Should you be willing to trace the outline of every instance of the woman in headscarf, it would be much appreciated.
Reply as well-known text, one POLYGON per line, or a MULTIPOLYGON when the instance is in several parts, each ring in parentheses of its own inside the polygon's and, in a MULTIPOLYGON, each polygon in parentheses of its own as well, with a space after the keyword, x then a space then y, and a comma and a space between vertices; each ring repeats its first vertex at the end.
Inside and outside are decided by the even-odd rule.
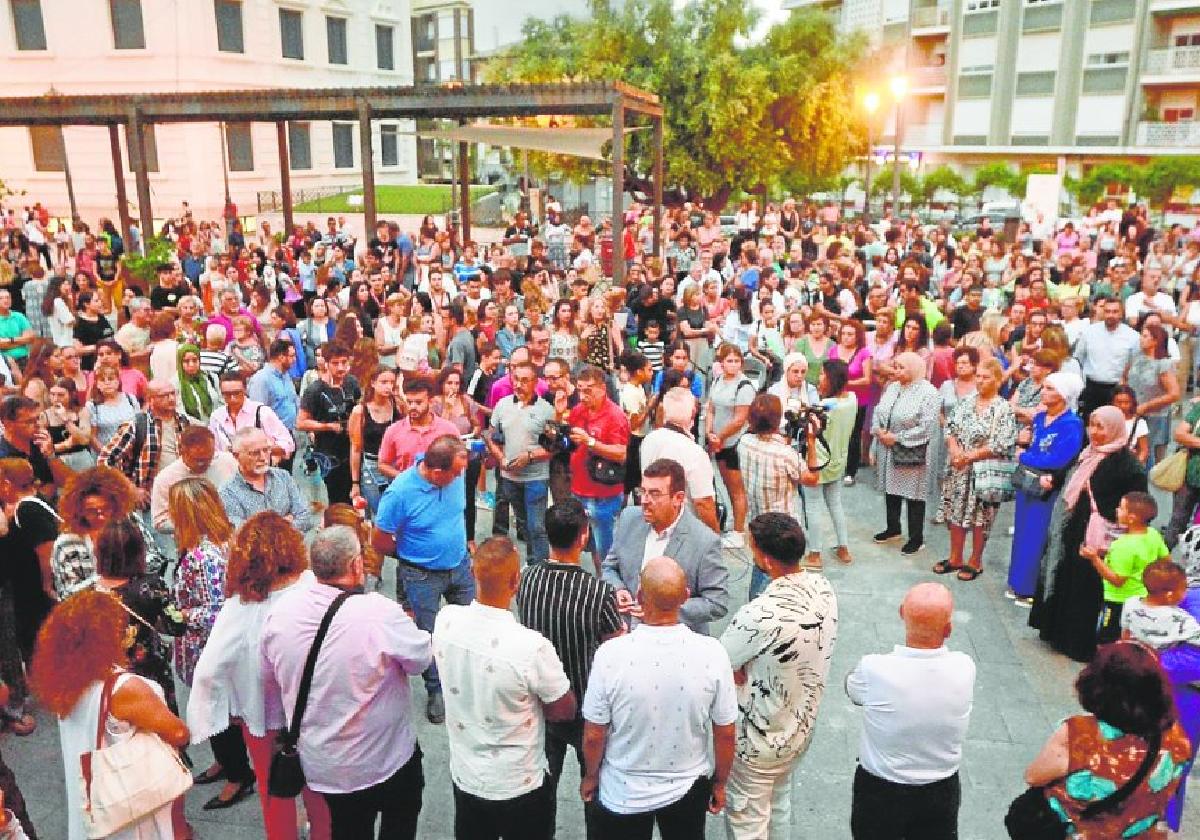
POLYGON ((1070 372, 1056 372, 1044 376, 1040 392, 1043 409, 1034 415, 1029 429, 1022 430, 1017 442, 1027 447, 1018 460, 1020 465, 1038 473, 1041 490, 1028 492, 1018 489, 1015 495, 1014 531, 1017 536, 1012 542, 1007 594, 1021 606, 1031 606, 1036 588, 1039 566, 1047 541, 1052 513, 1068 471, 1083 445, 1085 437, 1084 425, 1074 408, 1083 386, 1082 379, 1070 372))
POLYGON ((200 364, 200 348, 191 344, 182 344, 177 351, 178 401, 178 409, 196 424, 207 425, 213 410, 220 404, 219 387, 213 375, 202 370, 200 364))
POLYGON ((1102 603, 1102 582, 1092 563, 1080 556, 1081 547, 1105 549, 1110 538, 1099 534, 1100 528, 1088 526, 1092 515, 1102 516, 1108 534, 1115 529, 1116 509, 1121 499, 1130 492, 1147 490, 1145 469, 1125 444, 1125 425, 1123 413, 1114 406, 1102 406, 1091 413, 1087 426, 1088 443, 1067 481, 1051 517, 1048 542, 1042 560, 1029 624, 1040 630, 1041 638, 1066 655, 1081 662, 1088 662, 1095 652, 1097 620, 1102 603))
POLYGON ((874 535, 875 543, 885 543, 901 536, 900 517, 902 503, 907 500, 908 539, 901 549, 901 554, 910 555, 922 550, 925 501, 930 479, 928 452, 929 442, 938 431, 940 400, 938 392, 925 378, 926 360, 914 352, 904 352, 895 357, 895 379, 884 391, 876 408, 872 422, 872 435, 876 440, 876 487, 886 495, 886 529, 874 535))

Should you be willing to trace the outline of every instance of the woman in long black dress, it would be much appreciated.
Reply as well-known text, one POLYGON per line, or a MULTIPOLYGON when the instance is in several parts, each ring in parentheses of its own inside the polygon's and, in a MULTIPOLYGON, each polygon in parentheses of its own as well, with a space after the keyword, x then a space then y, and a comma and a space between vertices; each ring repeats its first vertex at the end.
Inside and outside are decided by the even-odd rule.
MULTIPOLYGON (((1084 449, 1057 502, 1051 518, 1049 539, 1043 554, 1038 584, 1029 624, 1039 630, 1041 638, 1066 655, 1080 662, 1090 661, 1095 651, 1097 622, 1102 603, 1102 582, 1091 563, 1080 556, 1080 550, 1087 542, 1087 531, 1093 503, 1110 528, 1115 527, 1116 508, 1123 496, 1132 491, 1147 491, 1147 479, 1143 466, 1125 445, 1125 421, 1120 409, 1105 405, 1091 413, 1087 426, 1089 446, 1084 449)), ((1015 539, 1023 538, 1019 530, 1015 539)))

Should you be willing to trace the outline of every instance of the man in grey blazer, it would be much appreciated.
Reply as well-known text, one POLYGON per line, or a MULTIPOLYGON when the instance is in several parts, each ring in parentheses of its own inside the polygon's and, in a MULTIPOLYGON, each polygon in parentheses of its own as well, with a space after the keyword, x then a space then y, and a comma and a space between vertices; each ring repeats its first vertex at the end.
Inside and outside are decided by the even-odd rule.
POLYGON ((728 611, 728 571, 723 561, 719 536, 688 510, 686 500, 686 476, 679 462, 663 458, 655 461, 643 470, 641 505, 624 509, 617 523, 612 546, 602 565, 602 577, 615 588, 619 612, 641 618, 641 609, 636 596, 643 564, 654 557, 666 556, 675 560, 685 573, 690 594, 680 610, 681 621, 693 631, 708 635, 710 622, 722 618, 728 611))

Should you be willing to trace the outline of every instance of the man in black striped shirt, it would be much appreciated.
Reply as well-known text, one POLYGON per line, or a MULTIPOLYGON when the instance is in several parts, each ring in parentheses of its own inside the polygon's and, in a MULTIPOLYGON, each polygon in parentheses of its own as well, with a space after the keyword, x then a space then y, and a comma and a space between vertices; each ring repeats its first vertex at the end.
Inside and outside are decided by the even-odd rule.
MULTIPOLYGON (((594 655, 601 642, 625 632, 617 609, 615 593, 611 585, 581 568, 580 556, 588 541, 588 517, 581 503, 572 497, 547 509, 545 521, 550 553, 549 563, 528 565, 524 572, 516 596, 518 617, 522 624, 544 635, 554 645, 576 697, 584 696, 594 655)), ((545 741, 547 757, 556 792, 568 746, 573 747, 583 772, 582 735, 582 717, 569 722, 547 722, 545 741)), ((592 822, 592 809, 584 809, 588 840, 594 840, 598 836, 592 822)))

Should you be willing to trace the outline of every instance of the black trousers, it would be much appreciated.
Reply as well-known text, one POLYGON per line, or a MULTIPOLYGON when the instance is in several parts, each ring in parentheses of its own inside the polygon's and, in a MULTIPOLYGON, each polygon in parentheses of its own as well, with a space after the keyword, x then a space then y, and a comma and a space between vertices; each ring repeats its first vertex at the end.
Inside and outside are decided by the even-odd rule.
MULTIPOLYGON (((579 719, 571 722, 546 722, 545 747, 552 789, 549 801, 551 829, 556 826, 557 803, 557 790, 568 748, 573 749, 579 764, 581 777, 584 773, 584 760, 582 746, 583 720, 579 719)), ((584 816, 587 840, 597 840, 601 836, 596 823, 596 805, 592 803, 585 803, 584 816)))
POLYGON ((1104 383, 1088 378, 1078 400, 1079 414, 1086 424, 1091 412, 1098 408, 1111 402, 1117 383, 1104 383))
POLYGON ((957 773, 943 780, 923 785, 905 785, 882 779, 866 771, 860 766, 856 771, 853 786, 851 828, 853 840, 958 840, 957 818, 961 800, 960 781, 957 773))
POLYGON ((926 504, 924 500, 905 499, 899 495, 885 494, 886 512, 886 527, 888 531, 896 533, 901 532, 900 517, 902 504, 906 504, 907 510, 907 535, 910 542, 923 543, 923 529, 926 504))
POLYGON ((650 840, 656 823, 662 840, 702 840, 705 836, 705 821, 712 788, 710 779, 700 776, 681 799, 656 810, 635 814, 619 814, 609 811, 601 805, 596 810, 599 835, 602 840, 650 840))
POLYGON ((337 464, 324 478, 330 504, 345 503, 350 503, 350 492, 352 484, 352 476, 348 457, 337 455, 337 464))
POLYGON ((1200 499, 1200 491, 1186 483, 1173 494, 1171 515, 1167 527, 1161 532, 1165 542, 1169 548, 1173 549, 1184 532, 1190 527, 1192 518, 1197 504, 1200 499))
POLYGON ((232 725, 224 731, 210 737, 209 742, 215 760, 221 765, 226 781, 238 784, 254 783, 255 778, 240 725, 232 725))
POLYGON ((1096 645, 1108 644, 1120 640, 1122 631, 1121 622, 1123 610, 1123 604, 1105 600, 1101 609, 1098 620, 1096 645))
POLYGON ((344 794, 323 794, 330 809, 332 840, 416 840, 417 824, 422 804, 424 782, 421 751, 418 745, 409 761, 387 779, 370 787, 344 794), (378 817, 382 817, 377 835, 375 825, 378 817))
POLYGON ((848 447, 845 474, 851 478, 855 477, 861 464, 862 456, 862 444, 863 430, 867 409, 867 405, 859 404, 857 408, 855 420, 848 447))
POLYGON ((549 840, 553 837, 554 819, 551 804, 554 798, 555 782, 548 775, 540 787, 525 794, 506 800, 487 800, 462 791, 457 785, 453 786, 455 806, 455 840, 549 840))
POLYGON ((483 463, 482 458, 473 457, 468 460, 468 464, 465 473, 466 498, 465 517, 466 539, 470 542, 474 542, 476 538, 477 504, 477 488, 478 480, 482 470, 483 463))

